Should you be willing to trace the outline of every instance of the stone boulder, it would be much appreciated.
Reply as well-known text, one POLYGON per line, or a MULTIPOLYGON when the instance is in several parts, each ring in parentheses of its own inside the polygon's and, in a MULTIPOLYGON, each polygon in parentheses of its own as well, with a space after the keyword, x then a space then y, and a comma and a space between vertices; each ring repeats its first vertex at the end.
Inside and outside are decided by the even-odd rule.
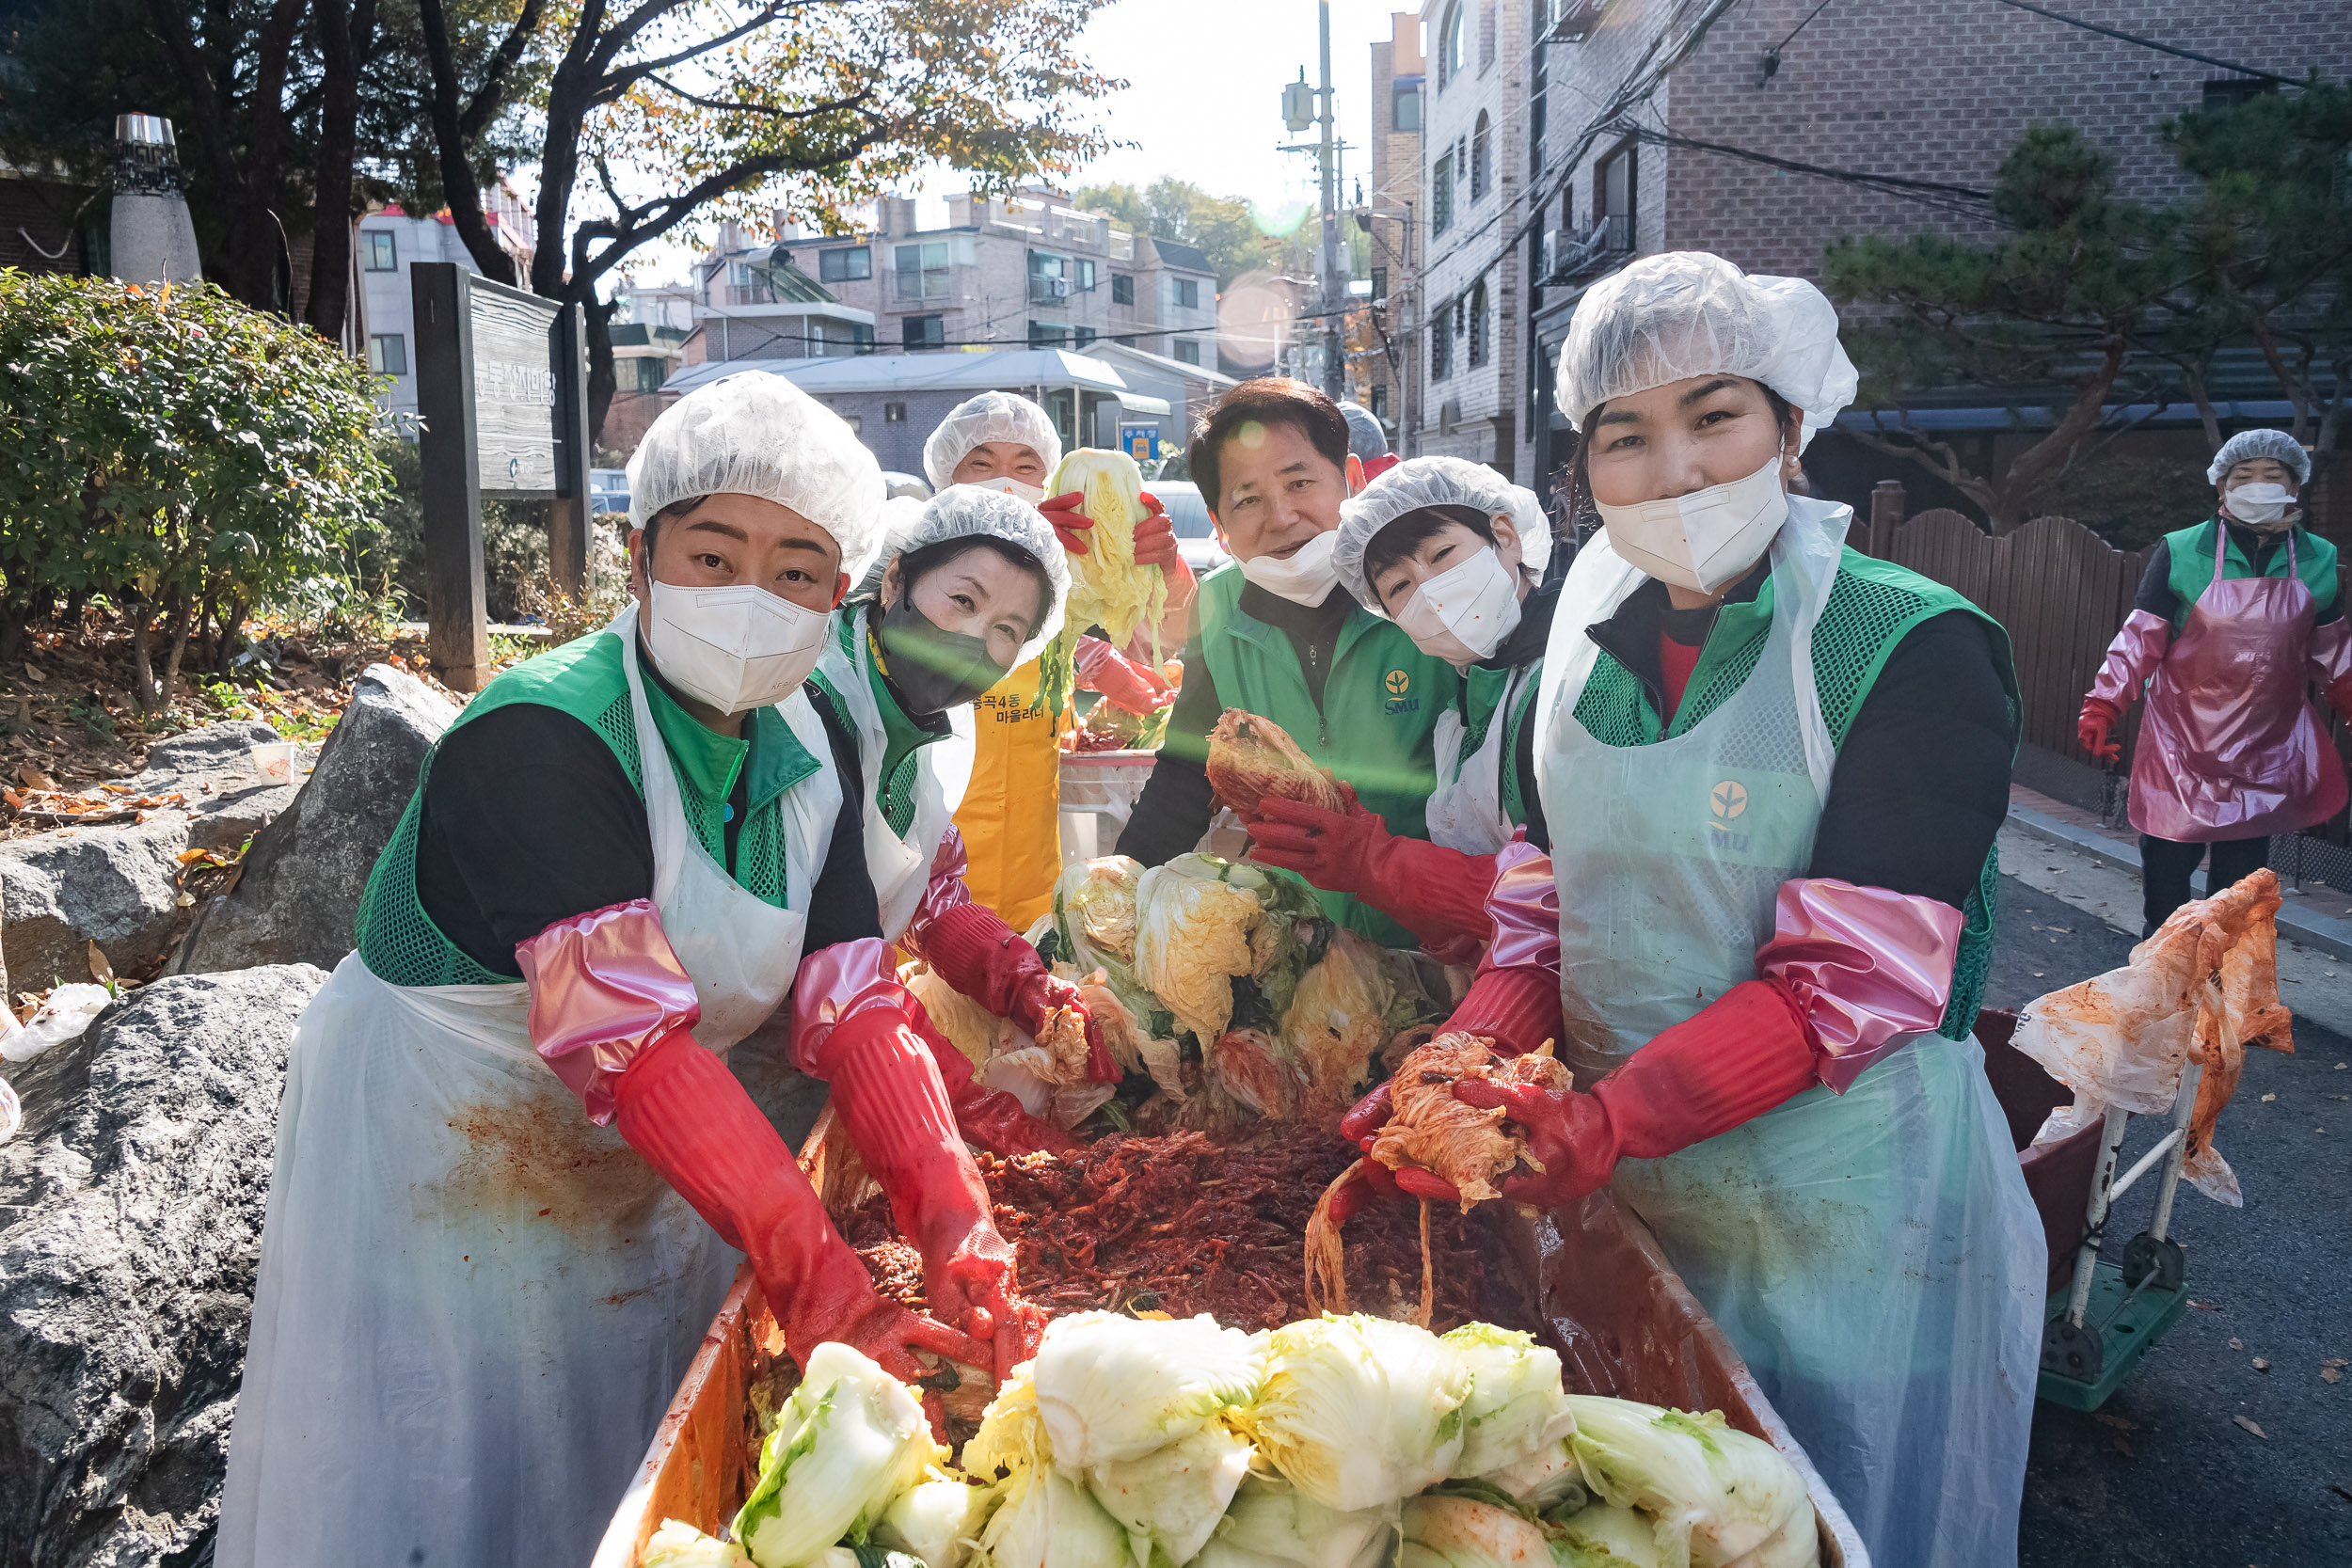
POLYGON ((179 855, 190 847, 232 851, 294 800, 298 785, 265 784, 253 771, 251 747, 279 738, 266 723, 246 721, 222 723, 167 738, 151 747, 143 771, 121 782, 129 798, 181 796, 182 804, 154 809, 144 822, 57 830, 0 844, 0 948, 13 983, 28 990, 91 979, 87 945, 95 940, 116 972, 141 974, 168 954, 186 924, 188 912, 179 905, 179 855))
POLYGON ((171 966, 175 974, 211 973, 266 964, 308 962, 330 969, 354 944, 354 922, 368 875, 405 811, 426 754, 459 710, 406 672, 380 664, 369 667, 355 684, 353 701, 325 745, 315 767, 290 806, 255 837, 233 891, 204 904, 171 966))
POLYGON ((210 1543, 245 1351, 286 1058, 300 1013, 326 976, 308 965, 158 980, 111 1007, 81 1037, 12 1071, 27 1118, 24 1130, 0 1150, 0 1561, 15 1568, 146 1568, 196 1561, 210 1543))

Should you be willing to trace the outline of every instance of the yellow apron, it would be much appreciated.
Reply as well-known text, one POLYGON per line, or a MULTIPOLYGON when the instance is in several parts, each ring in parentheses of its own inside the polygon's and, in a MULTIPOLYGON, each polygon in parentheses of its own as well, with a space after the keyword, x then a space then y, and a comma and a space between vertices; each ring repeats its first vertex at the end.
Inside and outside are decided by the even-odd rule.
POLYGON ((1061 865, 1058 834, 1058 732, 1064 718, 1039 702, 1040 659, 1034 658, 1013 671, 974 704, 975 752, 970 784, 953 818, 963 838, 968 860, 966 882, 973 899, 992 909, 1016 931, 1025 931, 1050 909, 1052 890, 1061 865))

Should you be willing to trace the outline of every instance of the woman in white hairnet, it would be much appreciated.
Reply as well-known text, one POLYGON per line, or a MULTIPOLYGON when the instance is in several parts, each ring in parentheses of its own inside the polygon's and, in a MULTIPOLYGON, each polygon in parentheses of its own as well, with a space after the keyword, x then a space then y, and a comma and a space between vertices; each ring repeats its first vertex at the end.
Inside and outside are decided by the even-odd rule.
POLYGON ((2311 475, 2311 457, 2288 432, 2251 428, 2225 441, 2208 469, 2218 501, 2214 517, 2159 539, 2151 553, 2133 610, 2112 643, 2077 721, 2081 744, 2093 755, 2113 761, 2122 749, 2112 737, 2124 711, 2146 691, 2147 705, 2132 765, 2128 816, 2141 834, 2145 934, 2152 934, 2191 895, 2190 878, 2211 849, 2210 889, 2217 892, 2267 864, 2271 834, 2296 832, 2334 816, 2346 802, 2346 771, 2305 690, 2316 683, 2335 711, 2352 716, 2352 624, 2344 619, 2335 546, 2303 528, 2298 490, 2311 475))
MULTIPOLYGON (((884 937, 924 958, 948 985, 1037 1037, 1059 1037, 1058 1084, 1115 1083, 1120 1075, 1076 986, 1053 975, 1029 942, 969 893, 964 840, 952 821, 974 767, 973 702, 1030 658, 1060 629, 1071 579, 1051 529, 1036 509, 1014 496, 969 485, 950 485, 923 505, 898 511, 880 562, 845 610, 816 673, 817 683, 857 742, 864 779, 865 852, 884 937)), ((1002 1153, 1070 1149, 1075 1145, 1054 1127, 1028 1117, 1009 1094, 979 1090, 962 1053, 950 1051, 940 1061, 966 1138, 1002 1153)))
POLYGON ((905 1379, 924 1374, 917 1351, 987 1369, 1011 1322, 1012 1261, 954 1121, 917 1004, 896 981, 865 864, 855 744, 805 689, 844 593, 880 548, 881 471, 844 423, 781 378, 747 372, 688 394, 653 423, 630 464, 632 604, 611 626, 502 673, 439 740, 361 902, 358 943, 306 1011, 289 1059, 245 1379, 233 1430, 215 1561, 237 1568, 326 1562, 580 1564, 587 1560, 744 1254, 799 1360, 823 1340, 846 1341, 905 1379), (781 1139, 725 1065, 724 1053, 787 1002, 796 1065, 831 1084, 833 1103, 922 1254, 933 1322, 881 1297, 781 1139))
POLYGON ((1485 893, 1494 879, 1494 854, 1519 833, 1540 849, 1549 843, 1535 784, 1532 708, 1561 583, 1544 581, 1552 548, 1549 522, 1536 497, 1481 464, 1452 456, 1423 456, 1396 464, 1343 504, 1332 561, 1339 580, 1365 609, 1400 626, 1422 652, 1451 662, 1464 677, 1453 708, 1439 717, 1434 737, 1437 786, 1427 804, 1428 842, 1388 832, 1382 817, 1355 804, 1343 815, 1269 796, 1250 820, 1251 859, 1295 871, 1321 889, 1347 893, 1375 905, 1421 938, 1426 950, 1455 962, 1473 962, 1486 939, 1485 893))
MULTIPOLYGON (((1060 862, 1058 836, 1058 733, 1066 716, 1044 702, 1036 647, 975 704, 976 745, 969 784, 955 818, 966 847, 970 894, 1015 928, 1025 929, 1046 911, 1060 862)), ((1081 493, 1047 496, 1046 487, 1063 456, 1061 440, 1044 408, 1009 391, 979 393, 950 411, 925 443, 924 467, 935 490, 961 483, 1003 491, 1041 511, 1062 550, 1088 553, 1081 493)), ((1172 689, 1100 639, 1083 639, 1075 656, 1079 681, 1133 711, 1151 711, 1174 700, 1172 689)), ((1134 531, 1136 563, 1159 566, 1168 579, 1170 645, 1180 644, 1194 584, 1160 502, 1147 492, 1142 499, 1149 515, 1134 531)))
MULTIPOLYGON (((1524 1124, 1542 1173, 1502 1182, 1506 1197, 1554 1206, 1607 1184, 1654 1227, 1679 1274, 1726 1333, 1850 1514, 1876 1562, 1911 1568, 2013 1564, 2047 1261, 2043 1237, 1970 1030, 1990 955, 1998 831, 2016 736, 2014 682, 2003 631, 1947 588, 1844 548, 1851 509, 1787 493, 1786 462, 1845 404, 1856 386, 1829 301, 1804 280, 1749 276, 1712 255, 1681 252, 1641 259, 1581 298, 1562 350, 1558 397, 1582 437, 1577 470, 1606 527, 1567 573, 1535 704, 1537 778, 1552 847, 1506 846, 1487 901, 1495 936, 1454 1022, 1519 1051, 1557 1038, 1576 1085, 1565 1093, 1464 1082, 1455 1096, 1524 1124)), ((1376 1093, 1344 1125, 1362 1136, 1386 1114, 1376 1093)), ((1407 1193, 1451 1192, 1424 1172, 1395 1177, 1407 1193)))

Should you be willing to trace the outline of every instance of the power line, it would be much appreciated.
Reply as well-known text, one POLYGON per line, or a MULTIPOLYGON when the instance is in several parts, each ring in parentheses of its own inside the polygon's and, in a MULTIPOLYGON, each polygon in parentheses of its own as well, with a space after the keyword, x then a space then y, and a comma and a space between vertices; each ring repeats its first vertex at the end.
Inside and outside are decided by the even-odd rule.
POLYGON ((2304 82, 2136 36, 2112 28, 2050 10, 2024 0, 1995 0, 2000 4, 2039 15, 2064 24, 2171 55, 2293 87, 2305 87, 2304 82))

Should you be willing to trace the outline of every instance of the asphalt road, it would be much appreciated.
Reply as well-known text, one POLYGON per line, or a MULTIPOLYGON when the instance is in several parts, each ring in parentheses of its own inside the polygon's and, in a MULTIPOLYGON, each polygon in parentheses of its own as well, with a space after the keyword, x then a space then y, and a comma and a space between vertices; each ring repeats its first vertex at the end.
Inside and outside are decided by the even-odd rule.
MULTIPOLYGON (((2022 1568, 2342 1568, 2352 1563, 2352 1365, 2332 1385, 2321 1375, 2327 1359, 2352 1359, 2352 1041, 2298 1015, 2296 1055, 2253 1052, 2215 1140, 2238 1175, 2246 1205, 2231 1210, 2183 1186, 2172 1232, 2185 1249, 2192 1308, 2144 1356, 2102 1411, 2090 1415, 2038 1404, 2021 1523, 2022 1568)), ((2011 877, 2005 877, 1987 1006, 2010 1006, 2123 962, 2133 938, 2011 877)), ((2110 1256, 2144 1226, 2153 1203, 2153 1181, 2122 1198, 2110 1256)), ((2154 1128, 2136 1118, 2124 1161, 2154 1139, 2154 1128)), ((2352 991, 2352 962, 2339 983, 2352 991)))

